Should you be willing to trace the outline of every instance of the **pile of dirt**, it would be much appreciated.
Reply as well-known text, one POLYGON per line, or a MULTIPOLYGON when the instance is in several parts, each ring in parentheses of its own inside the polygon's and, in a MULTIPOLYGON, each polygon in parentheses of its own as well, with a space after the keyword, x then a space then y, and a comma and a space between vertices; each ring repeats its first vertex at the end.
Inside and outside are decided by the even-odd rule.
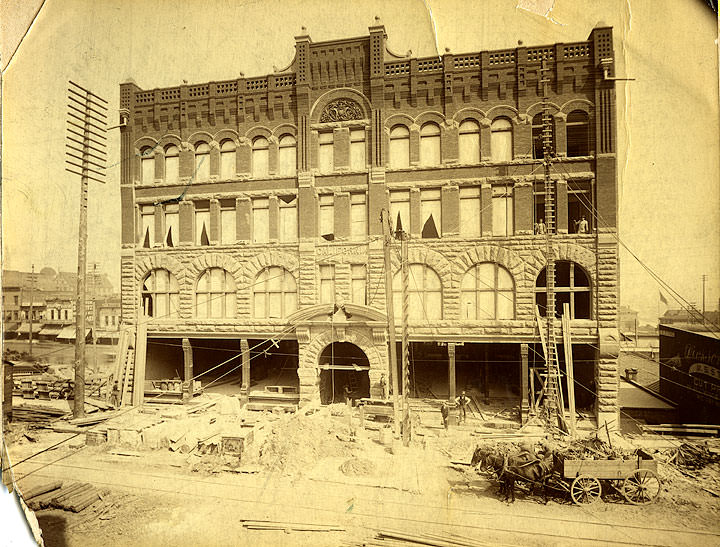
POLYGON ((301 414, 286 415, 275 422, 265 426, 268 430, 263 441, 246 455, 245 463, 256 463, 271 471, 281 471, 285 474, 299 476, 313 467, 319 459, 327 457, 348 457, 352 455, 352 444, 342 439, 351 438, 347 422, 331 417, 322 411, 308 416, 301 414))
POLYGON ((353 457, 342 463, 339 468, 342 473, 346 475, 358 476, 371 475, 375 472, 375 463, 369 460, 361 458, 353 457))

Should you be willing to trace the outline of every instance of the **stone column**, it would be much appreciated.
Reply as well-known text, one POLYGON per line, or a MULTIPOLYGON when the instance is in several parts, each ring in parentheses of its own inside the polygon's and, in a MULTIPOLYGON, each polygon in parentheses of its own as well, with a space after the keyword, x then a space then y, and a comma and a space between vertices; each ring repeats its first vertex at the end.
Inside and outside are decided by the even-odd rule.
POLYGON ((529 376, 528 375, 529 370, 528 367, 528 357, 529 345, 523 342, 520 346, 521 363, 520 378, 521 406, 521 419, 523 423, 527 420, 529 410, 528 387, 529 376))
POLYGON ((568 234, 568 189, 566 180, 558 180, 556 184, 556 229, 558 234, 568 234))
POLYGON ((193 354, 191 345, 188 338, 182 338, 182 345, 184 361, 184 377, 183 402, 186 403, 192 399, 194 390, 193 385, 194 384, 193 377, 193 354))
POLYGON ((241 396, 246 397, 248 396, 250 383, 250 354, 248 340, 242 338, 240 342, 242 359, 242 375, 241 392, 240 390, 241 396))
POLYGON ((492 198, 492 187, 490 183, 483 183, 481 187, 481 203, 482 213, 481 220, 482 236, 487 237, 492 236, 493 232, 492 198))
POLYGON ((449 342, 447 346, 448 354, 448 366, 449 388, 449 400, 454 401, 456 397, 456 369, 455 365, 456 347, 454 343, 449 342))
POLYGON ((619 430, 618 385, 618 370, 617 363, 619 352, 618 332, 617 328, 598 328, 598 342, 597 361, 595 378, 596 384, 596 411, 598 428, 607 425, 609 430, 619 430))

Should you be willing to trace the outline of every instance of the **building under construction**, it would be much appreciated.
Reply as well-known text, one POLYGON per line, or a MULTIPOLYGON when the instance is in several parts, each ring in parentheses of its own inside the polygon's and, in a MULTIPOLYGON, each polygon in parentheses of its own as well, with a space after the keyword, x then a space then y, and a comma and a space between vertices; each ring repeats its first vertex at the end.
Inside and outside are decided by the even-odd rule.
MULTIPOLYGON (((576 407, 593 409, 600 423, 617 424, 617 326, 618 284, 616 128, 613 39, 610 27, 593 28, 587 41, 416 58, 391 53, 384 27, 378 23, 365 36, 315 43, 307 34, 295 37, 295 54, 287 68, 266 76, 144 90, 130 80, 120 85, 122 168, 122 319, 128 329, 121 339, 120 375, 138 403, 145 393, 183 389, 187 398, 196 386, 249 396, 255 391, 296 394, 300 402, 342 400, 347 389, 355 397, 379 397, 395 371, 389 370, 382 216, 408 234, 410 395, 445 399, 465 390, 481 399, 504 398, 527 414, 545 377, 545 355, 539 332, 547 333, 547 305, 572 349, 576 407), (564 303, 569 305, 569 330, 559 326, 564 303)), ((392 249, 394 309, 399 321, 402 307, 399 244, 392 249)), ((559 350, 559 375, 565 372, 565 352, 559 350)))

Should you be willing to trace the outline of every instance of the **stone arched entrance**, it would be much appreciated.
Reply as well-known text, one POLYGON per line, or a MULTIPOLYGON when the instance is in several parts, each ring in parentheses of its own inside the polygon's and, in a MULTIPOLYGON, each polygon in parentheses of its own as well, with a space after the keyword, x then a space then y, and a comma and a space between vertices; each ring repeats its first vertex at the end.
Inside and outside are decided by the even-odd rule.
POLYGON ((319 392, 321 404, 328 404, 345 402, 347 395, 352 399, 366 398, 370 396, 370 363, 367 356, 362 349, 353 343, 336 341, 327 345, 320 354, 318 363, 319 375, 319 392))

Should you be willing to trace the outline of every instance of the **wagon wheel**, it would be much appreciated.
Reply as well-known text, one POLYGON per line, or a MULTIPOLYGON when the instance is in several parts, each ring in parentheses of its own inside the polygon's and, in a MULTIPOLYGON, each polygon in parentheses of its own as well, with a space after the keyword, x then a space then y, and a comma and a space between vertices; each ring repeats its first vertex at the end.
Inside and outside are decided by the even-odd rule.
POLYGON ((651 503, 657 496, 660 490, 660 482, 655 472, 649 469, 637 469, 626 478, 623 484, 622 492, 626 500, 630 503, 638 505, 651 503))
POLYGON ((570 492, 573 502, 578 505, 593 503, 600 499, 602 492, 601 482, 595 477, 587 475, 580 475, 573 480, 570 488, 570 492))

